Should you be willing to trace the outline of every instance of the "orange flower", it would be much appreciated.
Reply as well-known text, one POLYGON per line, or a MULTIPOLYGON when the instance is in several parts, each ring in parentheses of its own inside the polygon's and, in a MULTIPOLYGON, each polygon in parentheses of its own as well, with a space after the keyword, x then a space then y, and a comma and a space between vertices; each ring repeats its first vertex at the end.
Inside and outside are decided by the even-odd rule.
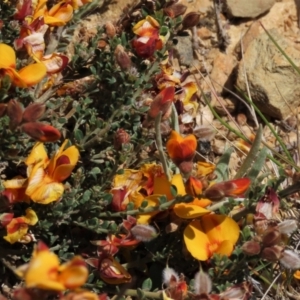
POLYGON ((6 226, 7 231, 7 235, 3 237, 5 240, 12 244, 16 243, 14 242, 22 241, 22 238, 27 234, 29 227, 29 225, 35 225, 38 221, 37 215, 36 214, 32 209, 28 208, 26 211, 26 215, 21 217, 13 218, 6 226))
POLYGON ((15 86, 23 88, 29 87, 34 85, 38 83, 45 77, 46 73, 46 66, 42 63, 37 63, 29 65, 25 67, 18 71, 16 69, 16 58, 15 51, 9 46, 0 42, 0 55, 1 59, 0 66, 0 75, 8 75, 15 86))
POLYGON ((88 277, 88 270, 84 261, 80 256, 76 256, 71 260, 61 265, 60 265, 58 257, 53 253, 49 249, 43 242, 38 242, 29 263, 16 269, 15 272, 18 276, 24 279, 26 288, 35 288, 53 291, 63 291, 69 289, 77 289, 85 283, 88 277))
POLYGON ((167 151, 170 157, 175 163, 178 162, 187 161, 192 160, 195 154, 197 143, 196 137, 193 135, 189 135, 185 137, 183 137, 178 133, 176 131, 172 131, 172 132, 166 145, 167 151))
POLYGON ((191 172, 193 165, 192 161, 194 157, 196 151, 197 143, 196 137, 194 135, 190 135, 183 137, 178 133, 173 130, 166 145, 167 151, 170 157, 173 161, 179 168, 182 173, 187 174, 191 172))

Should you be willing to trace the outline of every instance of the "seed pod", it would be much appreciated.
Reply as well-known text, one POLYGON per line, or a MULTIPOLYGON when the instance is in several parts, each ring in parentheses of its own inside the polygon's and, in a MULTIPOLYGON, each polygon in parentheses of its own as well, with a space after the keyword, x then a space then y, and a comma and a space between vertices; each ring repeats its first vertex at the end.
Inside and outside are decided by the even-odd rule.
POLYGON ((248 241, 244 243, 241 248, 244 253, 245 254, 251 256, 259 254, 261 250, 260 244, 258 242, 254 241, 248 241))
POLYGON ((200 18, 200 14, 195 12, 191 12, 186 15, 185 16, 182 22, 182 25, 183 29, 187 29, 198 25, 200 18))
POLYGON ((106 31, 106 33, 109 38, 113 38, 116 34, 116 29, 112 22, 108 21, 107 21, 105 25, 106 31))
POLYGON ((164 13, 171 18, 175 18, 179 16, 184 14, 186 12, 187 8, 188 7, 184 5, 179 3, 177 3, 172 5, 171 5, 163 9, 164 13))
POLYGON ((45 112, 46 107, 45 104, 39 103, 32 103, 28 106, 27 106, 23 113, 23 122, 32 122, 36 121, 42 117, 45 112))
POLYGON ((10 100, 7 106, 7 114, 10 119, 10 121, 9 126, 11 130, 15 130, 21 123, 22 121, 23 109, 20 103, 13 99, 11 100, 10 100))
POLYGON ((125 52, 124 48, 122 45, 118 45, 115 50, 115 58, 118 64, 121 68, 123 70, 128 70, 131 66, 131 60, 127 52, 125 52))

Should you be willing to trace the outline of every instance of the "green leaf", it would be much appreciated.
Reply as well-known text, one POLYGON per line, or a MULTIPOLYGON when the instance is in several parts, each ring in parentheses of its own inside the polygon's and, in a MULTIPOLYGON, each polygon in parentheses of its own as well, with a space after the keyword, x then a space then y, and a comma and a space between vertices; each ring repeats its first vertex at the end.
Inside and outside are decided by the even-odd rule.
POLYGON ((257 178, 264 165, 268 153, 268 149, 265 147, 258 153, 257 158, 253 164, 250 170, 248 171, 247 176, 253 183, 257 178))
POLYGON ((224 153, 221 157, 217 164, 216 168, 215 173, 217 176, 216 182, 220 182, 225 181, 228 179, 228 167, 231 155, 233 151, 233 147, 229 147, 231 148, 226 149, 224 153))
POLYGON ((149 291, 151 290, 152 286, 152 282, 151 278, 147 278, 142 284, 142 290, 149 291))
POLYGON ((245 175, 257 157, 257 155, 259 151, 261 143, 262 136, 263 130, 261 125, 260 125, 255 137, 255 140, 254 140, 251 148, 247 156, 239 170, 236 174, 234 178, 236 179, 241 178, 245 175))
POLYGON ((95 167, 89 172, 90 176, 91 174, 96 181, 97 177, 96 175, 101 174, 101 171, 99 167, 95 167))

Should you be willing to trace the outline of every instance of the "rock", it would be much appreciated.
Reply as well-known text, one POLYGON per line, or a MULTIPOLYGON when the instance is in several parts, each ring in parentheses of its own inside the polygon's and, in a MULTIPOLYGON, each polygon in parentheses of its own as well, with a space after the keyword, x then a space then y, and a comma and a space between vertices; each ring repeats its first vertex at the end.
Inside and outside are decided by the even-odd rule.
MULTIPOLYGON (((239 65, 237 83, 238 88, 245 92, 247 91, 244 70, 245 69, 252 99, 262 112, 269 116, 280 119, 287 117, 290 112, 290 108, 295 109, 299 105, 300 91, 300 77, 283 55, 279 51, 269 38, 266 33, 261 34, 249 44, 242 60, 239 65)), ((294 48, 293 44, 284 38, 274 29, 269 32, 283 50, 293 61, 298 66, 300 66, 300 52, 294 48)))
POLYGON ((236 59, 233 55, 220 52, 216 55, 216 56, 213 61, 213 67, 210 76, 212 82, 215 88, 217 93, 222 94, 224 86, 232 91, 233 87, 233 71, 237 64, 237 60, 236 59))
POLYGON ((275 4, 276 0, 250 0, 252 1, 246 0, 225 0, 226 9, 228 14, 232 17, 253 18, 254 18, 266 12, 271 9, 274 4, 275 4))
POLYGON ((175 47, 174 48, 181 64, 186 66, 190 66, 193 62, 194 58, 193 51, 192 40, 190 35, 186 35, 182 36, 178 36, 176 37, 177 43, 175 47))

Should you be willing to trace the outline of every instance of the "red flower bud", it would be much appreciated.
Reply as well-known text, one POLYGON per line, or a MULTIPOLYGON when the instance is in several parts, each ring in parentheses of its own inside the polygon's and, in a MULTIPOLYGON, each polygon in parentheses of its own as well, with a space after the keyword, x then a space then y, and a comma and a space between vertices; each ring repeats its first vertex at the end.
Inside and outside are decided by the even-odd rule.
POLYGON ((26 107, 23 113, 23 121, 26 122, 34 122, 42 117, 45 112, 46 107, 45 104, 39 103, 31 103, 30 105, 26 107))
POLYGON ((10 100, 7 106, 7 114, 10 119, 10 121, 9 126, 11 130, 15 130, 21 123, 22 121, 23 109, 20 103, 13 99, 11 100, 10 100))
POLYGON ((242 250, 244 253, 245 254, 250 256, 259 254, 261 250, 260 244, 258 242, 252 241, 246 241, 242 246, 242 250))
POLYGON ((202 182, 196 178, 192 176, 190 176, 186 182, 185 185, 186 190, 187 194, 188 194, 194 197, 197 197, 202 194, 202 182))
POLYGON ((50 125, 34 122, 30 122, 23 124, 21 127, 22 131, 24 132, 34 139, 41 142, 53 142, 58 140, 61 136, 61 134, 59 130, 50 125))
POLYGON ((114 137, 114 147, 116 150, 120 150, 122 148, 122 144, 123 145, 129 144, 131 138, 130 135, 123 129, 121 128, 117 130, 114 137))

